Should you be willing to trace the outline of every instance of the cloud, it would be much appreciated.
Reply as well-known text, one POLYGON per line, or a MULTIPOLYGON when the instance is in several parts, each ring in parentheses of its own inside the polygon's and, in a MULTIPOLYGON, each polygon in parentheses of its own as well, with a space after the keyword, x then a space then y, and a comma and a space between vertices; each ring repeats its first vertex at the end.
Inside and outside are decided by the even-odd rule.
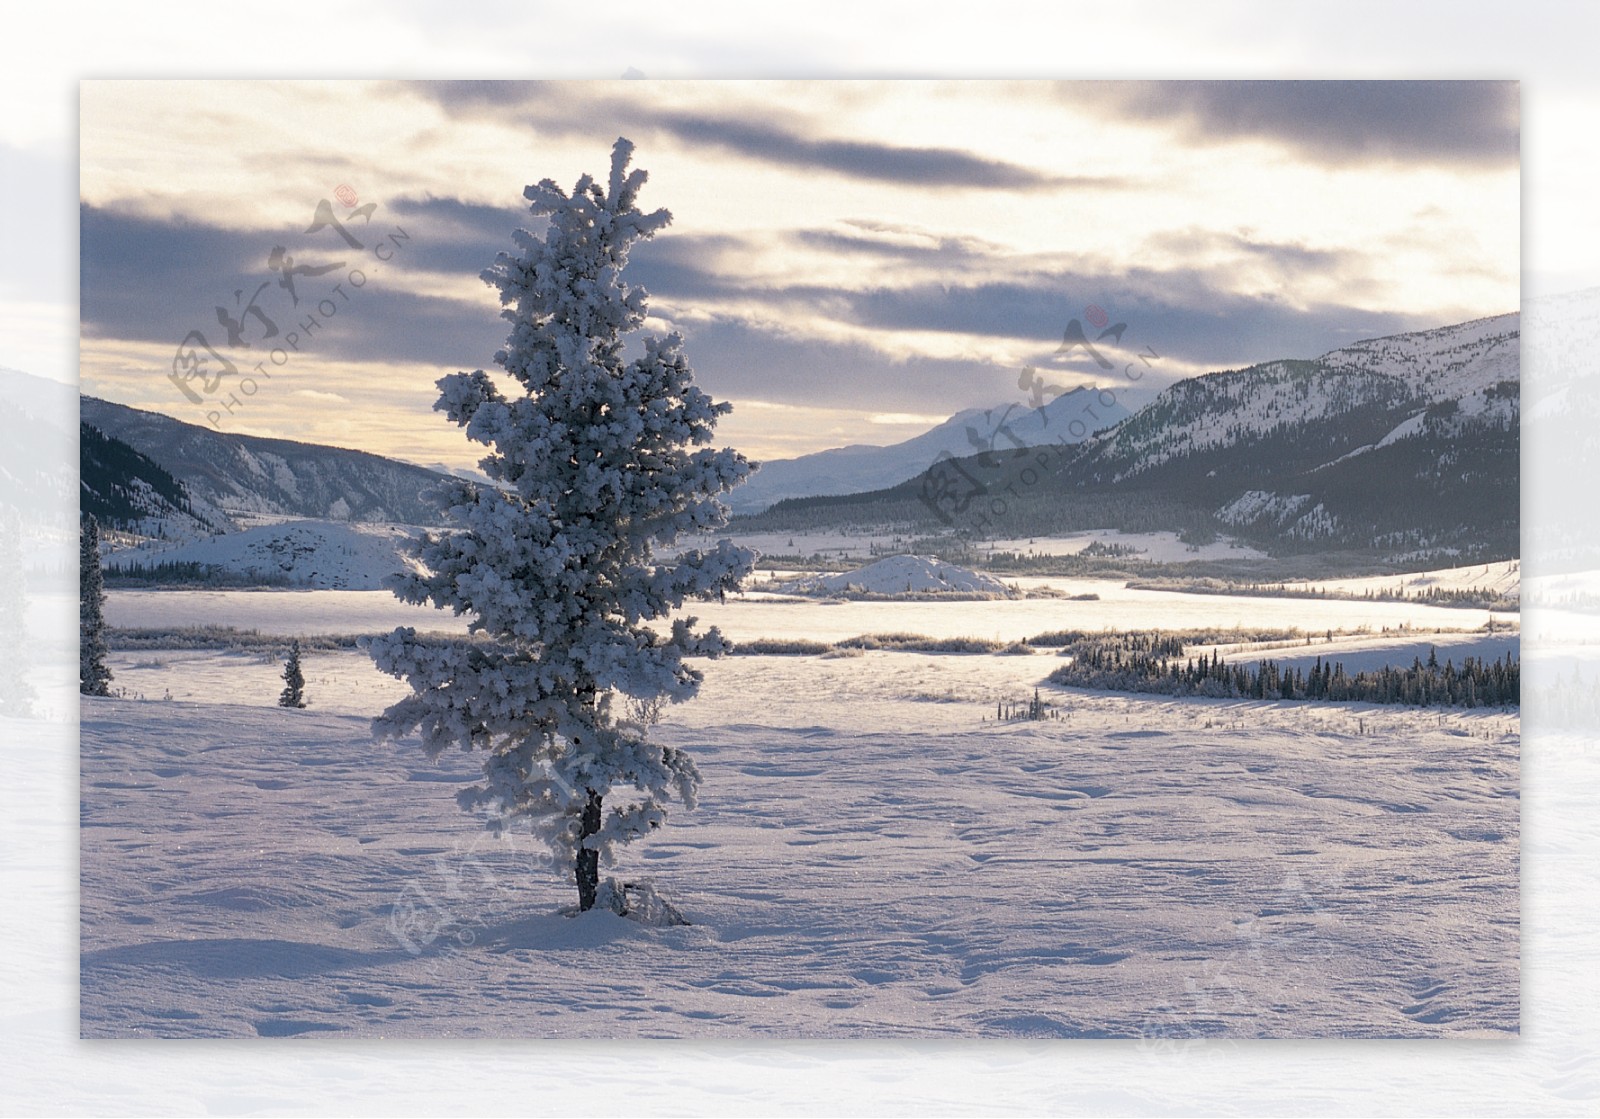
POLYGON ((977 238, 924 233, 917 231, 868 226, 864 223, 850 223, 862 232, 846 232, 830 229, 794 230, 787 235, 796 244, 810 249, 840 254, 867 255, 887 260, 911 261, 930 266, 964 266, 985 259, 992 259, 1001 247, 977 238))
POLYGON ((590 135, 603 130, 639 139, 641 134, 667 135, 690 147, 713 149, 756 161, 865 180, 914 186, 925 189, 966 189, 1024 191, 1127 188, 1130 183, 1116 176, 1064 176, 950 147, 900 146, 884 142, 813 135, 797 117, 780 124, 769 105, 753 106, 745 116, 659 108, 618 97, 588 95, 583 85, 530 82, 418 82, 407 87, 434 101, 452 115, 487 116, 528 120, 548 135, 590 135))
POLYGON ((684 112, 659 112, 648 122, 686 143, 717 148, 751 159, 816 171, 829 171, 849 177, 933 188, 957 188, 1024 191, 1055 190, 1070 188, 1112 188, 1125 185, 1118 177, 1060 176, 950 148, 896 146, 878 142, 810 137, 765 122, 684 112))
POLYGON ((493 263, 499 253, 513 249, 512 231, 542 227, 544 220, 533 218, 526 205, 498 207, 465 202, 456 198, 440 197, 429 194, 420 198, 400 197, 387 204, 399 223, 416 223, 420 230, 414 244, 408 247, 407 264, 421 270, 476 276, 493 263))
POLYGON ((862 259, 854 285, 756 281, 716 270, 717 253, 755 253, 759 247, 724 236, 713 247, 673 236, 640 247, 635 254, 636 275, 661 305, 696 302, 761 308, 765 318, 799 324, 826 320, 881 334, 882 348, 892 353, 900 332, 929 332, 995 340, 995 352, 1015 351, 1015 343, 1055 346, 1068 321, 1094 302, 1126 320, 1146 341, 1191 363, 1218 367, 1283 357, 1312 357, 1352 340, 1351 330, 1374 335, 1442 324, 1434 314, 1364 311, 1379 298, 1371 259, 1357 250, 1261 240, 1242 232, 1220 233, 1188 229, 1157 235, 1124 261, 1051 254, 1019 256, 979 241, 948 237, 890 241, 823 230, 790 231, 782 240, 815 248, 847 248, 862 259))
POLYGON ((1517 164, 1520 154, 1519 84, 1506 81, 1162 81, 1150 82, 1061 83, 1055 88, 1062 99, 1130 120, 1171 125, 1188 144, 1256 139, 1277 143, 1321 164, 1335 165, 1358 163, 1436 164, 1500 168, 1517 164))
MULTIPOLYGON (((425 257, 428 229, 408 219, 408 239, 384 261, 329 239, 311 244, 298 229, 225 229, 184 220, 125 214, 84 204, 81 208, 81 318, 84 338, 169 342, 175 351, 190 331, 200 331, 211 345, 242 367, 266 359, 273 346, 286 347, 293 332, 301 351, 316 360, 423 362, 453 369, 478 367, 486 363, 505 338, 493 293, 485 287, 481 304, 421 294, 404 288, 406 266, 412 256, 425 257), (273 249, 281 245, 290 248, 296 263, 314 267, 341 266, 325 275, 300 275, 294 282, 298 305, 267 263, 273 249), (238 325, 240 345, 230 347, 224 314, 238 325), (349 277, 357 268, 366 276, 359 287, 349 277)), ((378 244, 378 234, 395 226, 378 214, 366 238, 368 251, 378 244)))
MULTIPOLYGON (((716 397, 925 415, 1011 399, 1021 362, 1047 366, 1068 322, 1096 303, 1128 328, 1122 341, 1126 358, 1147 348, 1158 357, 1152 379, 1287 357, 1312 357, 1357 339, 1441 325, 1440 314, 1365 309, 1350 298, 1289 298, 1300 275, 1333 276, 1335 289, 1359 293, 1365 259, 1357 253, 1195 229, 1162 234, 1133 259, 1164 262, 1136 265, 1049 255, 1019 257, 974 239, 896 228, 850 232, 802 229, 759 235, 669 233, 635 248, 628 277, 652 294, 654 311, 678 324, 701 384, 716 397), (796 245, 813 252, 843 245, 860 257, 834 282, 820 282, 805 269, 784 270, 796 245), (1236 291, 1241 260, 1263 270, 1268 282, 1236 291), (770 252, 763 278, 754 278, 737 263, 770 252)), ((328 295, 336 276, 303 278, 299 309, 272 280, 265 258, 284 231, 221 229, 192 222, 131 215, 85 205, 82 209, 82 320, 87 347, 135 340, 177 346, 190 330, 201 329, 219 350, 226 344, 214 311, 219 305, 243 323, 248 349, 232 356, 244 368, 268 356, 263 324, 239 310, 253 292, 283 336, 328 295)), ((449 371, 487 367, 506 336, 492 290, 475 302, 408 288, 407 270, 472 276, 509 244, 508 229, 523 222, 516 212, 428 196, 396 201, 373 220, 406 228, 412 239, 302 344, 326 391, 348 392, 340 362, 371 378, 388 365, 449 371)), ((325 248, 304 258, 370 265, 370 259, 325 248)), ((1091 366, 1065 368, 1093 380, 1111 375, 1091 366)))
POLYGON ((887 425, 894 426, 901 425, 925 428, 939 424, 949 417, 944 413, 879 413, 868 416, 868 422, 874 425, 887 425))

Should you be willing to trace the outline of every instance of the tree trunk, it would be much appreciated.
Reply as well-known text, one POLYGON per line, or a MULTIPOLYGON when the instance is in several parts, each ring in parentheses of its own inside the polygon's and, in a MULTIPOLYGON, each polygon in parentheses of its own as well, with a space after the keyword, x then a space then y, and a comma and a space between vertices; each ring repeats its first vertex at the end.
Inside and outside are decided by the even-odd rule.
POLYGON ((575 877, 580 897, 580 912, 585 912, 593 908, 596 902, 598 889, 598 851, 582 847, 583 840, 600 832, 602 817, 602 797, 591 789, 588 792, 588 800, 582 815, 579 843, 575 865, 575 877))

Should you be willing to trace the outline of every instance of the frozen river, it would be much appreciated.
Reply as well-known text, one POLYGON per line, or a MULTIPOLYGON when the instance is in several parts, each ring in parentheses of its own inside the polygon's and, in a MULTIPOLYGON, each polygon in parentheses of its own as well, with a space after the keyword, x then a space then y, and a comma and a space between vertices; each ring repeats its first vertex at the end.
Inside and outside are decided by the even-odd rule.
MULTIPOLYGON (((1097 600, 1033 598, 1009 600, 848 602, 786 601, 755 594, 719 602, 698 602, 684 611, 718 627, 734 641, 798 636, 827 642, 872 632, 910 632, 935 637, 971 637, 1014 641, 1056 629, 1179 629, 1205 627, 1297 628, 1309 633, 1343 629, 1477 629, 1491 618, 1515 623, 1516 613, 1431 606, 1420 603, 1191 594, 1126 588, 1120 580, 1011 579, 1026 590, 1048 586, 1069 595, 1098 594, 1097 600)), ((421 630, 465 632, 466 621, 445 611, 407 606, 385 591, 165 591, 121 590, 109 592, 105 615, 113 627, 138 628, 214 625, 285 635, 376 633, 406 624, 421 630)))

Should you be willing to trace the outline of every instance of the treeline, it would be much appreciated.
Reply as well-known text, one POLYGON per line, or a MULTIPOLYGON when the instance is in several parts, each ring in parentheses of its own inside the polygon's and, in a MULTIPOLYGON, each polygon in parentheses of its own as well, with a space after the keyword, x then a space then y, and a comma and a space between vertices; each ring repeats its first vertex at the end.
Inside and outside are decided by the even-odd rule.
POLYGON ((731 651, 733 655, 784 655, 805 656, 834 654, 844 650, 932 653, 1026 655, 1034 652, 1028 643, 1002 641, 971 636, 937 637, 908 633, 881 633, 860 635, 831 642, 825 642, 799 638, 760 638, 735 643, 731 651))
POLYGON ((1392 666, 1349 674, 1341 663, 1318 659, 1309 671, 1264 659, 1254 664, 1225 662, 1214 650, 1211 657, 1180 659, 1183 642, 1171 636, 1140 642, 1121 642, 1120 637, 1149 635, 1104 635, 1062 649, 1073 660, 1050 674, 1050 681, 1060 685, 1108 690, 1217 698, 1311 700, 1447 707, 1499 707, 1520 705, 1520 662, 1509 654, 1495 662, 1467 656, 1459 668, 1448 659, 1441 668, 1434 650, 1426 663, 1417 657, 1410 668, 1392 666))
POLYGON ((1162 657, 1181 656, 1185 648, 1192 645, 1301 641, 1309 642, 1309 635, 1297 628, 1282 629, 1214 627, 1176 631, 1144 630, 1115 632, 1076 629, 1050 631, 1027 638, 1026 643, 1032 646, 1058 648, 1063 656, 1088 651, 1120 652, 1162 657))
MULTIPOLYGON (((106 628, 107 647, 114 651, 165 651, 214 650, 235 652, 246 651, 270 651, 275 654, 285 653, 295 636, 279 634, 264 634, 255 629, 240 630, 232 627, 204 625, 161 628, 106 628)), ((353 634, 330 634, 297 637, 304 651, 350 650, 357 648, 361 636, 353 634)))
POLYGON ((151 495, 177 513, 195 516, 186 488, 177 479, 147 456, 122 441, 106 435, 98 428, 80 421, 80 515, 89 515, 110 528, 131 528, 143 518, 160 515, 160 508, 152 506, 151 495))
POLYGON ((287 574, 231 571, 216 565, 190 561, 163 561, 133 565, 108 565, 104 572, 105 585, 126 588, 168 586, 199 586, 215 588, 244 588, 289 587, 298 585, 287 574))
POLYGON ((1569 730, 1589 732, 1600 723, 1600 682, 1584 681, 1575 669, 1571 678, 1558 678, 1554 684, 1539 690, 1537 702, 1543 725, 1569 730))
POLYGON ((1128 589, 1176 592, 1194 594, 1359 601, 1398 601, 1450 607, 1509 610, 1517 609, 1519 600, 1492 588, 1474 587, 1457 589, 1430 587, 1426 591, 1410 592, 1403 586, 1392 588, 1370 588, 1359 591, 1281 584, 1241 583, 1209 578, 1141 578, 1126 583, 1128 589))
MULTIPOLYGON (((353 633, 310 635, 292 635, 263 633, 258 630, 211 625, 198 626, 106 628, 107 647, 114 651, 171 651, 214 650, 235 652, 248 651, 271 651, 275 656, 287 652, 291 642, 297 639, 303 651, 356 650, 366 635, 353 633)), ((448 635, 450 640, 489 644, 492 640, 482 634, 464 635, 448 635)), ((426 638, 446 635, 423 633, 421 637, 426 638)))
POLYGON ((1130 533, 1175 531, 1189 543, 1204 543, 1216 539, 1216 525, 1209 512, 1157 493, 1135 488, 1117 491, 1065 488, 1057 476, 1059 465, 1035 472, 1029 463, 1010 463, 1003 455, 995 469, 986 469, 978 460, 961 459, 963 489, 948 500, 926 475, 891 488, 859 494, 783 499, 761 513, 734 517, 730 531, 745 533, 879 528, 908 535, 952 535, 965 539, 1053 536, 1110 528, 1130 533))

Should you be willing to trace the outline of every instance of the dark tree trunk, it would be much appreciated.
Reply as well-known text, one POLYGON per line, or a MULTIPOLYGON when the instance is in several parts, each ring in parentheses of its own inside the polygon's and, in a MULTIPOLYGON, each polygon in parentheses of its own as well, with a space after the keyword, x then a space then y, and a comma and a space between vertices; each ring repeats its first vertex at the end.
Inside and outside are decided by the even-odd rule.
POLYGON ((582 841, 599 832, 602 820, 602 797, 591 789, 581 818, 580 845, 576 856, 575 876, 580 898, 580 912, 585 912, 593 908, 596 902, 598 889, 598 851, 582 847, 582 841))

